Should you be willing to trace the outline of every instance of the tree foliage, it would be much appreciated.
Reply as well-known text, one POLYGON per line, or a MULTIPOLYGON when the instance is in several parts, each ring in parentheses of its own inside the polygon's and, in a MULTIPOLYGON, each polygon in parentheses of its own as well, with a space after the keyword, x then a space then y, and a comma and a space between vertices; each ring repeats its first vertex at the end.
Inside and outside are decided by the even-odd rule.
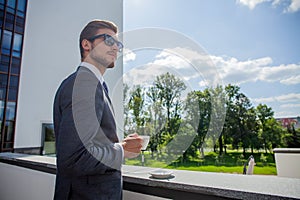
POLYGON ((188 140, 193 139, 189 148, 185 150, 183 155, 185 159, 199 155, 204 155, 205 144, 209 142, 214 145, 214 151, 218 151, 221 156, 226 151, 226 147, 238 148, 242 148, 244 153, 250 148, 252 152, 262 148, 270 152, 273 148, 286 146, 290 147, 299 146, 300 142, 299 129, 298 131, 291 127, 286 130, 276 121, 272 108, 264 104, 260 104, 256 107, 253 106, 250 100, 245 94, 240 91, 240 87, 235 85, 219 86, 215 88, 207 88, 202 91, 192 91, 188 93, 184 99, 182 94, 186 89, 184 82, 172 74, 168 73, 156 77, 152 85, 145 88, 137 85, 130 89, 126 84, 124 87, 124 105, 125 130, 129 132, 134 130, 140 133, 151 135, 149 146, 152 153, 159 151, 172 142, 172 147, 184 148, 181 142, 185 138, 188 140))

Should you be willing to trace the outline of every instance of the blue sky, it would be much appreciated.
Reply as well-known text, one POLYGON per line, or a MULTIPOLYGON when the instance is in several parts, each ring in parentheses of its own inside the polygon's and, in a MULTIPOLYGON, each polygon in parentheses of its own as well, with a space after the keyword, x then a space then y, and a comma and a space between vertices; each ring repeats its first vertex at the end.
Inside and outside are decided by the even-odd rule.
MULTIPOLYGON (((300 116, 300 0, 188 0, 124 0, 124 32, 130 31, 147 27, 152 27, 173 30, 188 37, 204 49, 215 65, 224 84, 234 84, 239 86, 244 94, 250 99, 254 106, 260 103, 266 104, 271 107, 275 113, 275 117, 293 117, 300 116)), ((133 71, 134 67, 154 63, 175 66, 180 63, 176 58, 164 54, 165 52, 147 49, 143 51, 134 51, 124 57, 124 72, 133 71)), ((196 79, 190 82, 201 89, 201 79, 196 79)), ((150 40, 159 40, 159 38, 146 38, 150 40)))

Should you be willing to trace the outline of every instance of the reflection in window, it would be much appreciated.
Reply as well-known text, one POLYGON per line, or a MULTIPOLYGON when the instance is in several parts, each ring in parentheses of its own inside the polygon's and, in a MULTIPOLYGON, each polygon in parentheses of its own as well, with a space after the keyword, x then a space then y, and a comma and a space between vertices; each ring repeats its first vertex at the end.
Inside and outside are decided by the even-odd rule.
POLYGON ((20 58, 13 57, 12 59, 11 72, 13 74, 20 74, 20 68, 21 62, 20 58))
POLYGON ((0 5, 0 27, 4 26, 3 25, 4 17, 4 10, 1 10, 4 8, 1 8, 1 3, 0 5))
POLYGON ((17 16, 16 22, 15 31, 19 33, 23 33, 24 31, 24 25, 25 21, 24 18, 17 16))
POLYGON ((18 0, 17 11, 17 15, 23 17, 24 17, 25 10, 26 4, 26 0, 18 0))
POLYGON ((1 100, 5 100, 6 96, 7 79, 7 75, 5 74, 0 74, 0 98, 1 100))
POLYGON ((14 13, 15 10, 16 0, 7 0, 7 11, 13 13, 14 13))
POLYGON ((0 72, 3 72, 8 73, 9 63, 10 58, 9 57, 5 55, 1 55, 0 66, 0 72))
POLYGON ((7 13, 6 15, 5 24, 5 28, 6 30, 10 30, 12 31, 14 26, 14 22, 15 16, 13 14, 7 13))
POLYGON ((6 120, 9 121, 14 121, 15 119, 15 112, 16 102, 7 102, 6 113, 6 120))
POLYGON ((5 131, 4 142, 12 142, 13 140, 13 136, 14 128, 15 124, 14 121, 6 121, 5 126, 5 131))
POLYGON ((3 121, 4 111, 4 101, 0 100, 0 117, 1 123, 3 121))
POLYGON ((2 128, 2 125, 4 117, 4 108, 5 102, 4 101, 0 101, 0 143, 1 141, 2 135, 1 137, 2 130, 1 132, 2 128))
POLYGON ((18 0, 18 4, 17 8, 20 12, 21 11, 25 12, 26 0, 18 0))
POLYGON ((56 150, 55 149, 55 141, 54 128, 53 124, 47 123, 43 123, 42 126, 42 141, 43 147, 42 154, 44 155, 55 154, 56 150))
POLYGON ((4 148, 8 149, 13 148, 13 143, 11 142, 7 143, 4 143, 3 148, 4 148))
POLYGON ((14 36, 13 52, 13 56, 18 57, 20 57, 21 53, 22 41, 22 35, 15 33, 14 36))
MULTIPOLYGON (((4 142, 9 142, 13 142, 13 137, 15 122, 15 114, 16 102, 7 102, 6 111, 5 131, 4 134, 4 142)), ((11 148, 9 147, 4 147, 7 148, 11 148)), ((10 143, 6 143, 8 144, 10 143)))
POLYGON ((3 33, 2 48, 2 53, 5 54, 9 55, 11 47, 12 32, 10 31, 5 30, 3 31, 4 35, 3 33))
POLYGON ((19 80, 18 81, 18 76, 12 76, 14 75, 10 76, 10 80, 8 99, 10 101, 16 101, 17 97, 18 88, 18 84, 19 80))

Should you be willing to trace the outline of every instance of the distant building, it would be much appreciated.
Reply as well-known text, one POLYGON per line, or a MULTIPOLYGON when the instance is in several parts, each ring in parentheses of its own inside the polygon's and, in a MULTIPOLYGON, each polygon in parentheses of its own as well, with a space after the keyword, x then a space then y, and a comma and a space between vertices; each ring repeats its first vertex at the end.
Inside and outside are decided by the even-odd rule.
POLYGON ((296 129, 300 128, 300 117, 292 117, 290 118, 277 118, 276 120, 280 122, 281 123, 283 127, 287 127, 292 125, 296 129))
MULTIPOLYGON (((48 145, 44 141, 53 139, 52 107, 55 93, 62 80, 75 71, 80 63, 80 54, 78 45, 79 35, 84 26, 90 21, 94 19, 101 19, 110 20, 117 24, 120 33, 123 33, 123 0, 106 1, 102 0, 76 1, 72 0, 54 1, 49 0, 45 1, 11 0, 0 0, 0 152, 43 153, 48 145)), ((122 59, 119 59, 113 71, 108 70, 105 75, 105 79, 109 86, 111 91, 118 128, 118 134, 122 137, 123 117, 123 88, 117 87, 118 81, 122 83, 123 69, 122 59)))
POLYGON ((0 0, 0 71, 0 140, 0 152, 12 151, 14 147, 15 133, 16 120, 18 96, 21 66, 23 44, 26 16, 27 0, 0 0))

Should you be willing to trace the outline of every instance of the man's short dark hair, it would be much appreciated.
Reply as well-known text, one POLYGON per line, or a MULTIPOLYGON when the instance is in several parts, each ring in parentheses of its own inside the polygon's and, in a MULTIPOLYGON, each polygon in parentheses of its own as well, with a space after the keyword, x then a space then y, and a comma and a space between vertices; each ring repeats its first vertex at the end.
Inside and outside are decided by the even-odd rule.
POLYGON ((84 39, 88 39, 95 35, 96 35, 99 29, 106 29, 104 28, 110 29, 116 33, 117 33, 118 29, 116 25, 112 22, 104 20, 94 20, 90 22, 85 26, 80 35, 79 42, 80 49, 81 59, 83 59, 83 54, 84 50, 81 44, 84 39))

